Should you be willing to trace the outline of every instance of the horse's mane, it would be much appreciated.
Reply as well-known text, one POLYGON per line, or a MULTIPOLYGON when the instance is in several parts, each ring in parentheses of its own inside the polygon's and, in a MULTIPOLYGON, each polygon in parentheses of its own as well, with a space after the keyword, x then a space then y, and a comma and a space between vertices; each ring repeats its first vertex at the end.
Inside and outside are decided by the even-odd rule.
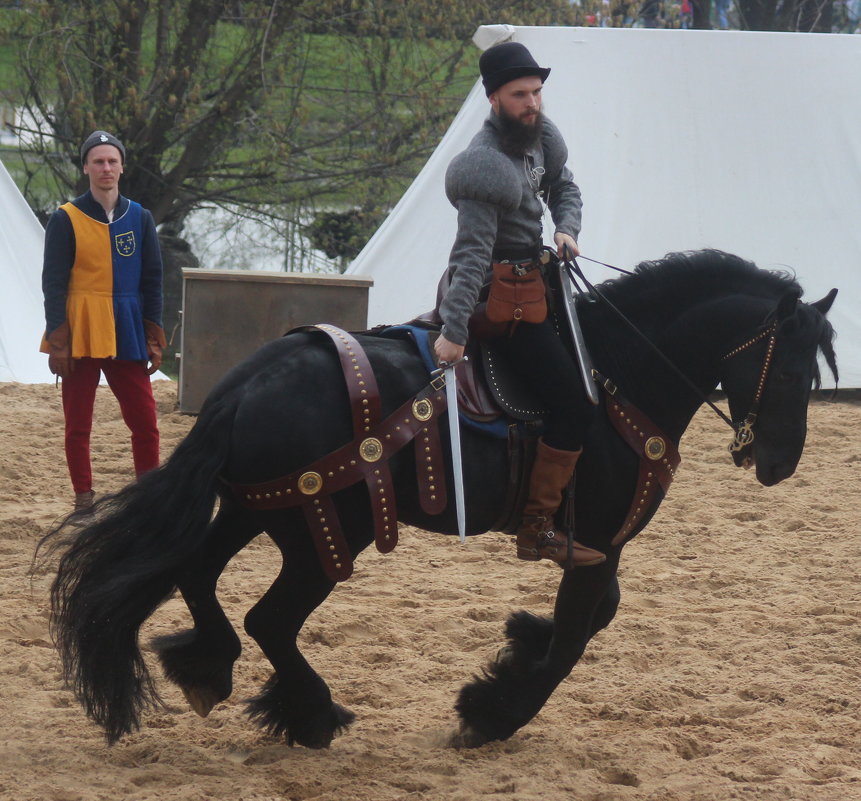
MULTIPOLYGON (((724 296, 739 293, 777 300, 788 292, 795 292, 800 297, 803 291, 794 274, 786 270, 767 270, 758 268, 754 263, 723 251, 708 249, 696 251, 670 253, 662 259, 640 262, 631 273, 599 283, 599 293, 628 317, 638 320, 638 324, 648 335, 651 322, 664 323, 679 309, 688 307, 695 298, 724 296)), ((587 317, 596 313, 604 324, 592 318, 603 332, 599 347, 615 361, 637 363, 636 348, 625 347, 614 341, 620 336, 627 337, 629 332, 602 302, 583 309, 587 317)), ((811 326, 811 332, 836 380, 838 376, 833 347, 833 328, 823 315, 816 313, 802 316, 796 324, 811 326)), ((818 388, 820 381, 818 366, 814 378, 818 388)))
POLYGON ((787 271, 767 270, 760 269, 754 264, 737 256, 718 250, 695 251, 671 253, 661 259, 641 262, 632 273, 600 283, 600 289, 617 307, 632 309, 642 306, 653 306, 659 298, 661 307, 687 305, 692 295, 725 294, 743 290, 747 294, 760 294, 764 297, 777 299, 790 289, 801 294, 802 290, 794 275, 787 271))

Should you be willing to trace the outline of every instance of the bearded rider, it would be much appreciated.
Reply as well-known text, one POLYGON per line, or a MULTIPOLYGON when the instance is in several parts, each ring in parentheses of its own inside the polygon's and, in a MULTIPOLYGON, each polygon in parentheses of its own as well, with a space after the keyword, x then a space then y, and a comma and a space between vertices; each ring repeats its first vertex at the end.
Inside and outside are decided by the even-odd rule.
MULTIPOLYGON (((527 268, 538 268, 542 244, 543 203, 547 204, 555 227, 554 240, 560 258, 565 247, 575 256, 579 254, 577 239, 581 225, 581 195, 566 164, 568 152, 560 131, 541 112, 541 91, 551 69, 539 67, 525 45, 509 41, 486 50, 478 61, 482 80, 492 110, 468 148, 453 159, 446 174, 446 194, 458 212, 458 231, 450 256, 446 280, 448 284, 437 310, 443 327, 434 347, 438 360, 450 363, 462 358, 468 335, 468 326, 483 287, 490 281, 492 263, 508 262, 527 268)), ((532 562, 546 557, 564 566, 600 564, 607 556, 576 541, 569 561, 567 537, 555 531, 554 518, 582 450, 583 436, 594 409, 586 397, 579 369, 547 318, 542 323, 518 322, 510 332, 494 340, 520 377, 534 389, 545 410, 543 436, 539 440, 523 517, 516 533, 518 557, 532 562)))

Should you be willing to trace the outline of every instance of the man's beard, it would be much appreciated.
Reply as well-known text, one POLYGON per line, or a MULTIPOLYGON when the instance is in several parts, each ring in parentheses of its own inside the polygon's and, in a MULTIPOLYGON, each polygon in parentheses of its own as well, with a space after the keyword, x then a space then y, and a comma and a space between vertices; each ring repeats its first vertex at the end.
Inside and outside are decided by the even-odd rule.
POLYGON ((534 148, 541 140, 544 117, 542 111, 538 112, 532 125, 521 122, 518 118, 507 113, 501 106, 497 114, 500 121, 500 138, 503 151, 511 155, 521 155, 534 148))

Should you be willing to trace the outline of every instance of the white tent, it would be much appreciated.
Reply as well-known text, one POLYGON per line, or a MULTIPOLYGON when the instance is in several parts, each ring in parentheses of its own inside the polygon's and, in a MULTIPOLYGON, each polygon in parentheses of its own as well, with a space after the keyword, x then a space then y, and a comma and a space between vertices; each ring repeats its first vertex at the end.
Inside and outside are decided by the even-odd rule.
MULTIPOLYGON (((808 301, 817 299, 836 286, 841 291, 829 317, 839 333, 836 344, 842 387, 861 387, 861 103, 857 102, 861 73, 861 36, 678 30, 513 27, 496 25, 479 27, 474 39, 481 49, 509 38, 527 45, 541 65, 553 68, 544 90, 545 111, 564 133, 570 151, 569 162, 584 196, 584 225, 579 244, 585 256, 626 268, 672 251, 713 247, 733 252, 766 268, 789 268, 797 274, 808 301)), ((479 128, 490 107, 478 82, 427 165, 347 272, 374 277, 369 309, 369 324, 400 322, 432 307, 438 278, 446 267, 457 218, 443 191, 446 165, 479 128)), ((615 275, 584 260, 582 265, 591 281, 615 275)))
POLYGON ((47 356, 38 352, 40 339, 44 330, 44 316, 41 288, 41 272, 44 231, 6 170, 0 162, 0 253, 0 382, 47 383, 54 380, 47 366, 47 356))

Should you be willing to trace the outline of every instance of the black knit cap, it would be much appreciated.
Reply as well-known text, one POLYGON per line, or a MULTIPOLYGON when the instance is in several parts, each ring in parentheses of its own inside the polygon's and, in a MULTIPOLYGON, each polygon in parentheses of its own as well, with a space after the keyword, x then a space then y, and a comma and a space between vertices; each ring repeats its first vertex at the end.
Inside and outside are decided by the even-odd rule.
POLYGON ((80 151, 81 165, 85 163, 88 152, 94 147, 101 145, 111 145, 117 148, 121 155, 121 160, 124 165, 126 154, 124 146, 118 138, 107 131, 97 130, 90 134, 81 146, 80 151))
POLYGON ((543 68, 538 65, 527 48, 523 44, 516 42, 506 42, 494 46, 483 52, 479 60, 480 71, 487 96, 489 96, 503 85, 518 78, 530 76, 538 76, 544 83, 550 72, 550 68, 543 68))

